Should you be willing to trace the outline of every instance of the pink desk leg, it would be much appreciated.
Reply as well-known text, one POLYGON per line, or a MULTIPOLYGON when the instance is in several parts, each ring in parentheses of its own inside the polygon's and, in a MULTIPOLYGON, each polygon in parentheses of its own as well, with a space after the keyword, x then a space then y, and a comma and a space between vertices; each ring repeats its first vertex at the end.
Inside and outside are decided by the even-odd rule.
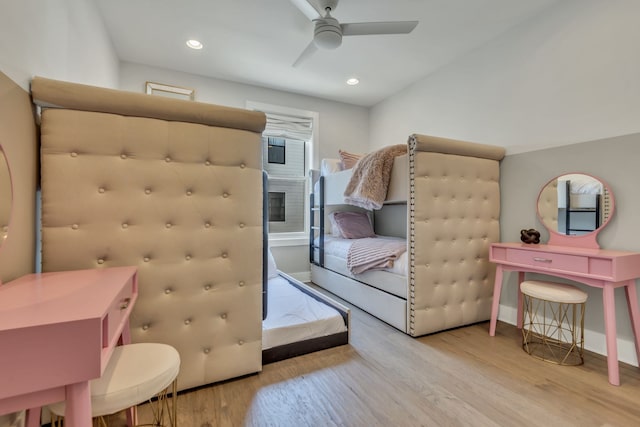
POLYGON ((525 272, 518 272, 518 288, 517 293, 518 291, 517 308, 517 325, 518 329, 522 329, 523 325, 523 295, 520 289, 520 285, 525 279, 525 272))
POLYGON ((614 291, 614 287, 609 283, 605 283, 603 290, 603 300, 607 354, 608 374, 610 384, 615 385, 620 385, 618 365, 617 343, 616 330, 615 308, 614 291))
POLYGON ((30 408, 26 411, 26 415, 25 426, 28 427, 40 427, 41 415, 41 407, 36 407, 34 408, 30 408))
POLYGON ((635 344, 638 363, 640 364, 640 311, 638 305, 638 299, 635 280, 630 280, 625 289, 628 307, 635 344))
POLYGON ((490 328, 489 332, 490 336, 495 336, 495 332, 499 307, 503 276, 503 270, 501 265, 498 265, 496 269, 496 273, 495 277, 493 297, 490 324, 490 328))
MULTIPOLYGON (((119 339, 118 344, 121 345, 126 345, 131 343, 130 324, 130 320, 131 319, 127 318, 124 325, 123 330, 119 339)), ((133 407, 126 410, 127 427, 131 427, 138 424, 137 413, 136 407, 133 407)))
POLYGON ((65 388, 66 392, 65 425, 69 427, 89 427, 92 425, 91 402, 91 395, 89 381, 67 385, 65 388))

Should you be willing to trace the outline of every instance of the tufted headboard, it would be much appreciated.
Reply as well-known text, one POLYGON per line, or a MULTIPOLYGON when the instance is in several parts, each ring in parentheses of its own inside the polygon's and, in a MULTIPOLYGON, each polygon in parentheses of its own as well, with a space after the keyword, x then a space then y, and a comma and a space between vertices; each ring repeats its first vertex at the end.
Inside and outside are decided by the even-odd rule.
POLYGON ((139 267, 139 298, 131 318, 131 334, 133 342, 162 342, 174 346, 180 353, 182 363, 177 385, 181 390, 195 387, 261 370, 262 271, 263 249, 261 135, 265 122, 263 113, 36 78, 31 88, 34 101, 43 107, 41 124, 42 234, 42 270, 51 271, 133 265, 139 267))
POLYGON ((409 137, 409 170, 411 186, 408 214, 409 248, 411 252, 409 293, 408 328, 411 335, 418 336, 489 319, 492 300, 495 269, 488 257, 490 243, 499 242, 500 194, 499 177, 501 160, 505 153, 505 148, 416 134, 409 137))

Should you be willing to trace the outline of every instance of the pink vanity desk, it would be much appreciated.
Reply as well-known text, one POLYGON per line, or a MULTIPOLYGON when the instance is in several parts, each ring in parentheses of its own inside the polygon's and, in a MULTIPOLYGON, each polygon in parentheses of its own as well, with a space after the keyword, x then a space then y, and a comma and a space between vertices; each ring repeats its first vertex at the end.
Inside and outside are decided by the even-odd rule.
MULTIPOLYGON (((635 279, 640 277, 640 253, 595 249, 588 249, 550 245, 535 245, 520 243, 497 243, 490 246, 490 261, 497 264, 489 334, 494 337, 497 318, 504 271, 519 271, 519 283, 523 281, 526 272, 540 273, 568 279, 602 289, 603 293, 604 315, 609 382, 614 385, 620 385, 618 363, 614 290, 619 287, 624 287, 634 336, 637 356, 640 361, 640 317, 635 279)), ((522 293, 518 291, 518 308, 517 327, 522 329, 522 293)))
POLYGON ((138 294, 137 283, 137 271, 135 267, 118 267, 101 269, 31 274, 0 286, 0 415, 31 407, 27 414, 27 426, 39 426, 40 406, 67 399, 65 424, 70 427, 89 427, 91 423, 91 403, 89 381, 101 376, 116 344, 130 342, 129 316, 138 294))
MULTIPOLYGON (((615 206, 612 190, 605 182, 591 175, 582 173, 569 173, 553 178, 540 191, 537 201, 537 215, 549 232, 549 244, 501 243, 492 244, 490 250, 490 261, 497 264, 489 334, 494 337, 498 313, 504 271, 518 271, 520 284, 524 280, 526 272, 539 273, 567 279, 602 289, 608 370, 608 380, 613 385, 620 385, 616 328, 616 310, 614 292, 616 288, 624 287, 638 360, 640 363, 640 317, 635 279, 640 278, 640 253, 600 249, 597 240, 597 235, 612 218, 615 206), (591 215, 591 223, 585 228, 584 216, 579 228, 568 226, 575 223, 572 215, 591 215)), ((522 329, 522 294, 518 288, 517 327, 522 329)))

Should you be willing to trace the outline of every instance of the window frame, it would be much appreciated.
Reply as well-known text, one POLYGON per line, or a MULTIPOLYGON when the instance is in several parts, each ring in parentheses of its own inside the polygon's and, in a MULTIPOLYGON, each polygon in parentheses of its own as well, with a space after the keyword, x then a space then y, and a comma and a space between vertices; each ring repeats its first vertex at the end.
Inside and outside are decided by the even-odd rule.
MULTIPOLYGON (((246 101, 246 109, 253 110, 269 113, 295 116, 307 118, 311 119, 313 123, 312 128, 312 137, 307 141, 305 141, 305 155, 304 176, 307 181, 309 180, 309 172, 319 155, 319 113, 314 111, 307 110, 253 101, 246 101)), ((309 232, 310 228, 309 219, 309 185, 305 185, 304 204, 304 231, 300 232, 291 232, 269 233, 269 245, 272 247, 287 246, 305 246, 309 244, 309 232)))

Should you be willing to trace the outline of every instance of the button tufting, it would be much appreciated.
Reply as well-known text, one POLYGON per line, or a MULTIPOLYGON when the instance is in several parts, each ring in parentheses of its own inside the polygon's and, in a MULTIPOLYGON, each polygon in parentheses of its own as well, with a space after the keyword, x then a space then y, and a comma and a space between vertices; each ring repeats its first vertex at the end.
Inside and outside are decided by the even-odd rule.
POLYGON ((208 222, 206 222, 205 225, 206 228, 208 228, 212 225, 208 222))
POLYGON ((204 348, 203 351, 205 354, 209 354, 210 352, 210 348, 204 348))
POLYGON ((127 157, 127 155, 123 153, 120 155, 121 159, 126 159, 127 157))
POLYGON ((222 253, 221 257, 226 259, 228 257, 227 253, 222 253))
POLYGON ((242 287, 246 284, 245 283, 244 281, 240 281, 239 284, 240 287, 242 287))
POLYGON ((149 195, 147 194, 151 194, 151 189, 147 188, 144 190, 145 194, 149 195))
POLYGON ((171 162, 172 159, 168 156, 165 158, 166 163, 167 162, 171 162))
POLYGON ((74 230, 77 230, 78 228, 78 224, 74 224, 70 227, 74 230))
POLYGON ((208 291, 209 290, 210 290, 212 286, 210 284, 206 284, 204 287, 204 289, 208 291))
POLYGON ((172 226, 172 224, 170 223, 166 223, 166 228, 171 228, 172 226))
POLYGON ((227 198, 229 195, 229 194, 225 192, 224 194, 223 192, 223 198, 227 198))
POLYGON ((149 329, 149 325, 148 324, 144 324, 142 327, 142 329, 146 331, 147 330, 149 329))
POLYGON ((145 262, 149 262, 150 260, 150 258, 148 257, 144 257, 143 260, 145 262))
POLYGON ((104 193, 105 191, 106 190, 102 187, 101 186, 98 190, 99 193, 104 193))
POLYGON ((223 319, 226 319, 227 318, 227 314, 226 313, 222 313, 220 317, 223 319))
POLYGON ((123 230, 124 229, 128 228, 128 224, 127 223, 123 223, 122 226, 123 230))
POLYGON ((172 289, 170 288, 166 288, 164 292, 166 294, 170 294, 172 291, 172 289))
POLYGON ((241 163, 240 166, 240 168, 244 169, 246 166, 244 163, 241 163))
POLYGON ((205 164, 206 166, 210 166, 211 164, 212 163, 208 160, 204 162, 206 163, 205 164))
POLYGON ((244 343, 244 341, 243 340, 239 340, 238 343, 238 345, 243 345, 244 343))
POLYGON ((191 196, 192 195, 192 191, 191 190, 187 190, 186 193, 187 196, 191 196))
POLYGON ((184 319, 184 324, 186 325, 190 325, 191 321, 191 319, 186 319, 185 321, 184 319))
POLYGON ((72 157, 77 157, 77 153, 75 152, 71 152, 70 155, 72 157))
POLYGON ((239 226, 240 228, 244 228, 245 226, 245 224, 244 223, 240 223, 239 226))
POLYGON ((186 255, 185 258, 185 260, 189 261, 190 259, 191 261, 191 256, 190 255, 186 255))
POLYGON ((98 265, 99 264, 103 264, 104 263, 104 259, 100 258, 97 260, 98 265))

